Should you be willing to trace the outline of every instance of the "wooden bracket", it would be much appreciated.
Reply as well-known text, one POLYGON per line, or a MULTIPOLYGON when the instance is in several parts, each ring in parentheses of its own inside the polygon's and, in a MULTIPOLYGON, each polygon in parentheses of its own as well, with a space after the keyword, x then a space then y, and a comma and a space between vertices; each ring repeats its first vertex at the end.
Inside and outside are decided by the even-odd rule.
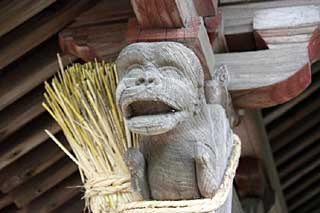
POLYGON ((196 17, 186 20, 186 27, 180 28, 149 29, 141 29, 136 19, 129 20, 127 38, 128 43, 139 42, 174 41, 182 43, 188 47, 193 50, 198 57, 204 69, 205 79, 208 80, 212 79, 212 74, 214 71, 214 57, 210 42, 205 29, 203 21, 201 17, 196 17))
POLYGON ((131 4, 135 13, 137 19, 141 28, 142 29, 177 28, 186 27, 189 19, 193 17, 204 16, 214 16, 217 12, 217 0, 131 0, 131 4))

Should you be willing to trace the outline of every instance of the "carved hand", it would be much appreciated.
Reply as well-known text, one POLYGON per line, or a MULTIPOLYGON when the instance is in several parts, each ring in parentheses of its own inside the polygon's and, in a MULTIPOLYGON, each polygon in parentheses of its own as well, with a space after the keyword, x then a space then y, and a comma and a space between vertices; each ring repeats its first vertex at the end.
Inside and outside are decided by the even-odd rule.
POLYGON ((207 198, 211 198, 213 197, 218 186, 216 185, 217 181, 215 180, 216 176, 214 173, 214 161, 212 155, 214 154, 213 152, 208 145, 199 142, 196 144, 195 157, 196 171, 198 186, 200 192, 202 196, 207 198))
POLYGON ((125 153, 124 160, 130 171, 132 182, 132 188, 142 196, 144 200, 149 200, 150 196, 148 185, 146 177, 146 165, 144 157, 142 153, 137 149, 131 148, 125 153))

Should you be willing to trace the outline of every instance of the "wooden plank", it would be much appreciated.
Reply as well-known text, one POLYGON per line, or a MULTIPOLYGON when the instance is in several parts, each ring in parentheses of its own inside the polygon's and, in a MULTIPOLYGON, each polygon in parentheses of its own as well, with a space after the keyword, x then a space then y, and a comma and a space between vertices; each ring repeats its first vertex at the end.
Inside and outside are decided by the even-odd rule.
POLYGON ((320 189, 319 184, 315 183, 315 184, 311 186, 302 192, 303 196, 300 196, 295 199, 291 201, 289 201, 291 205, 290 204, 289 209, 291 212, 295 210, 302 205, 307 202, 314 197, 317 197, 319 195, 320 191, 320 189))
POLYGON ((288 7, 292 6, 315 5, 320 5, 320 0, 307 0, 309 1, 301 0, 284 0, 280 1, 275 1, 257 2, 244 4, 228 5, 219 7, 219 12, 221 12, 224 18, 225 24, 225 34, 229 35, 234 34, 253 32, 253 17, 255 12, 259 10, 273 8, 288 7))
POLYGON ((44 108, 40 105, 44 99, 43 96, 44 88, 40 87, 34 90, 21 98, 14 104, 6 108, 0 112, 0 142, 7 138, 8 136, 39 115, 44 112, 44 108))
POLYGON ((215 63, 213 52, 211 46, 202 18, 198 17, 196 18, 188 19, 187 27, 183 28, 171 29, 148 29, 142 30, 135 19, 130 19, 128 26, 127 40, 129 43, 138 42, 163 41, 174 41, 182 43, 188 47, 193 50, 198 57, 201 63, 204 70, 204 75, 206 80, 212 79, 211 76, 214 71, 215 63))
POLYGON ((54 134, 58 132, 60 128, 57 123, 53 121, 53 120, 48 114, 44 114, 35 119, 33 122, 18 131, 1 143, 0 156, 0 170, 12 163, 19 158, 49 138, 44 131, 44 129, 47 129, 54 134))
POLYGON ((12 203, 12 200, 10 196, 3 194, 1 194, 0 197, 0 210, 4 208, 12 203))
POLYGON ((238 53, 216 54, 215 56, 217 66, 222 65, 226 65, 230 76, 230 81, 228 88, 231 92, 234 105, 243 108, 258 108, 271 106, 286 102, 300 94, 311 82, 311 70, 306 49, 297 48, 293 48, 272 50, 266 50, 238 53))
POLYGON ((320 8, 316 6, 297 6, 295 7, 273 8, 271 9, 259 10, 254 13, 253 24, 253 28, 258 31, 272 30, 277 29, 288 29, 296 28, 309 27, 317 25, 320 21, 320 8))
POLYGON ((66 1, 56 6, 58 7, 50 10, 51 7, 35 16, 14 30, 4 36, 0 38, 0 70, 12 62, 16 60, 27 52, 35 47, 56 33, 66 25, 69 23, 85 9, 88 8, 90 1, 88 0, 72 0, 66 1))
MULTIPOLYGON (((56 186, 51 189, 38 198, 33 201, 21 210, 21 213, 24 212, 51 212, 63 205, 63 204, 67 202, 80 193, 81 188, 78 187, 82 185, 82 184, 79 173, 75 171, 75 173, 68 177, 56 186)), ((82 202, 81 198, 77 197, 79 200, 76 202, 82 202)), ((62 209, 64 210, 60 212, 71 212, 64 209, 62 209)))
POLYGON ((70 28, 80 27, 98 24, 104 24, 113 22, 126 21, 129 17, 133 17, 134 15, 130 2, 130 0, 118 0, 116 1, 100 1, 95 5, 91 8, 75 18, 75 21, 67 28, 71 27, 70 28))
MULTIPOLYGON (((19 62, 11 65, 4 69, 2 73, 2 77, 0 79, 0 110, 2 110, 9 105, 39 85, 50 77, 59 70, 56 53, 60 52, 57 39, 53 38, 46 42, 42 45, 37 48, 31 53, 22 58, 19 62)), ((66 55, 62 57, 62 59, 64 64, 69 64, 70 62, 75 60, 75 57, 66 55)))
POLYGON ((61 49, 66 53, 74 55, 86 61, 94 60, 96 58, 99 60, 103 59, 109 61, 115 59, 120 51, 126 44, 126 39, 125 39, 127 28, 127 23, 118 23, 114 24, 98 24, 79 27, 72 28, 72 27, 66 29, 59 34, 59 41, 61 49))
POLYGON ((59 161, 51 167, 38 175, 34 177, 25 183, 17 187, 9 193, 15 204, 20 208, 24 206, 32 201, 50 189, 55 186, 67 177, 69 176, 77 170, 77 167, 67 156, 59 161))
POLYGON ((280 166, 291 158, 296 154, 300 152, 307 147, 310 147, 312 144, 317 143, 320 138, 320 127, 318 126, 316 126, 306 133, 308 133, 307 135, 303 135, 294 142, 296 143, 292 143, 292 145, 284 150, 275 153, 275 159, 277 166, 280 166))
MULTIPOLYGON (((31 178, 36 175, 40 173, 46 169, 65 156, 64 152, 53 142, 49 139, 38 146, 8 166, 3 169, 0 175, 0 189, 3 193, 7 193, 12 190, 16 187, 24 183, 31 178)), ((61 143, 64 144, 70 151, 70 149, 66 140, 61 131, 58 135, 57 133, 56 136, 61 143)))
POLYGON ((85 212, 85 203, 83 199, 83 194, 81 193, 75 196, 70 200, 65 203, 65 204, 54 211, 52 212, 56 213, 67 212, 73 213, 80 212, 85 212))
POLYGON ((290 143, 294 141, 310 129, 312 128, 319 123, 320 117, 320 111, 316 111, 313 113, 311 113, 300 121, 295 121, 295 124, 282 133, 271 141, 271 144, 273 152, 277 152, 283 148, 290 143), (302 122, 305 125, 301 125, 302 122))
POLYGON ((314 6, 297 6, 295 7, 289 7, 268 9, 256 11, 254 14, 253 23, 253 28, 255 31, 255 35, 262 37, 257 39, 258 46, 264 46, 258 43, 266 43, 269 48, 281 48, 290 44, 296 43, 307 44, 317 26, 320 22, 320 7, 314 6))
POLYGON ((286 192, 286 196, 287 200, 291 200, 295 197, 301 197, 301 192, 307 188, 308 188, 312 185, 320 181, 320 173, 315 171, 315 173, 310 173, 306 179, 307 180, 303 180, 303 183, 298 184, 294 187, 293 188, 289 188, 286 192))
POLYGON ((307 212, 314 213, 318 213, 319 211, 319 209, 316 209, 319 207, 320 201, 320 196, 317 196, 315 197, 308 202, 308 203, 303 205, 296 210, 296 212, 307 213, 307 212))
POLYGON ((310 98, 306 101, 306 107, 297 109, 297 110, 292 111, 295 113, 289 118, 291 119, 284 119, 280 122, 278 122, 269 127, 268 134, 270 140, 273 141, 287 130, 297 124, 295 123, 301 122, 304 118, 308 116, 312 113, 319 109, 320 105, 319 101, 316 100, 320 97, 316 93, 313 97, 313 98, 308 97, 310 98), (315 98, 317 99, 312 99, 315 98))
POLYGON ((25 1, 17 0, 5 0, 0 3, 0 36, 1 36, 18 26, 36 14, 44 9, 49 6, 57 0, 23 0, 25 1))

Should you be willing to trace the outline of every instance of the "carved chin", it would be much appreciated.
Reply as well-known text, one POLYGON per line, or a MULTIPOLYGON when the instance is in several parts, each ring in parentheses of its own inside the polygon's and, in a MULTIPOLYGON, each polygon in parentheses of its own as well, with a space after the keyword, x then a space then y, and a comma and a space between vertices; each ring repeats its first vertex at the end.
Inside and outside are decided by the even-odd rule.
POLYGON ((179 110, 175 107, 166 103, 159 101, 135 101, 124 107, 124 114, 126 118, 128 128, 132 131, 139 134, 148 135, 155 135, 164 133, 169 131, 176 127, 179 122, 183 120, 185 116, 184 112, 179 110))

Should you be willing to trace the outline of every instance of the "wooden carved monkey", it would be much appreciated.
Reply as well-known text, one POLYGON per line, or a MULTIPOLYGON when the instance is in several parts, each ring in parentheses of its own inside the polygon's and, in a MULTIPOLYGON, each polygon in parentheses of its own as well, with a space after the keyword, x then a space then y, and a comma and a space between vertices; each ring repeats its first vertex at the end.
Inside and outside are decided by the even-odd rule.
POLYGON ((164 200, 181 200, 213 197, 222 180, 233 142, 232 132, 225 108, 227 104, 221 102, 226 99, 220 97, 228 95, 226 90, 221 90, 219 82, 213 83, 207 93, 215 89, 216 99, 213 95, 210 101, 206 100, 204 76, 200 62, 194 52, 182 44, 173 42, 156 42, 152 43, 135 43, 128 46, 121 52, 117 60, 117 69, 119 73, 120 79, 116 95, 118 103, 122 111, 129 129, 134 132, 142 135, 139 150, 130 149, 125 157, 132 174, 134 189, 141 193, 145 199, 164 200))

